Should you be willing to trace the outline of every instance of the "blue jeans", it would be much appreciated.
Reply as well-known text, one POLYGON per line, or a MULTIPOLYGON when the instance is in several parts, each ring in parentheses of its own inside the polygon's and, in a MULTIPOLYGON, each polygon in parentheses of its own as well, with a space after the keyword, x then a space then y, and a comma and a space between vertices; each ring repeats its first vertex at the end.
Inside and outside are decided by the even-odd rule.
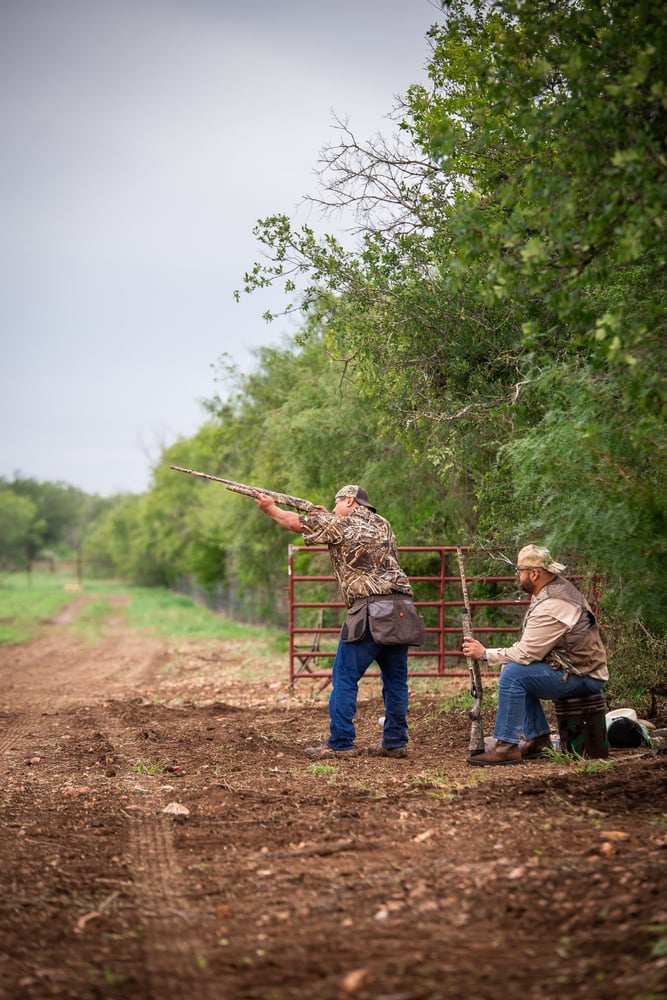
POLYGON ((338 751, 354 747, 356 732, 353 721, 356 711, 359 682, 372 662, 376 660, 381 672, 385 720, 383 734, 383 745, 389 748, 404 747, 408 741, 407 717, 408 705, 408 647, 403 645, 382 645, 374 641, 368 632, 363 639, 354 643, 339 642, 332 668, 332 689, 329 700, 330 735, 326 745, 338 751))
POLYGON ((511 662, 503 666, 498 685, 498 708, 493 736, 497 739, 516 744, 520 742, 522 732, 526 740, 550 733, 550 727, 539 699, 550 700, 560 698, 579 698, 599 693, 604 686, 605 681, 568 674, 553 669, 545 662, 534 662, 528 665, 511 662))

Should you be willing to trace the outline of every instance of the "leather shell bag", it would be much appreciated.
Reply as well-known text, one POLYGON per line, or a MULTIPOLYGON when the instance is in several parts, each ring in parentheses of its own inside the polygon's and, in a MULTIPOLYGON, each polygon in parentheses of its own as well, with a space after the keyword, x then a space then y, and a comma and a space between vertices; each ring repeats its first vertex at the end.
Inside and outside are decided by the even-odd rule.
POLYGON ((341 632, 341 640, 345 642, 356 642, 364 638, 368 627, 374 641, 383 645, 423 645, 425 633, 424 621, 415 608, 411 599, 402 595, 387 595, 366 599, 354 603, 347 613, 341 632))
POLYGON ((356 601, 348 611, 342 626, 340 639, 344 642, 357 642, 364 638, 367 628, 368 606, 365 598, 363 603, 356 601))
POLYGON ((376 598, 369 603, 369 628, 372 636, 375 641, 384 645, 405 645, 418 646, 423 644, 425 635, 424 620, 415 608, 411 598, 393 596, 389 598, 376 598))

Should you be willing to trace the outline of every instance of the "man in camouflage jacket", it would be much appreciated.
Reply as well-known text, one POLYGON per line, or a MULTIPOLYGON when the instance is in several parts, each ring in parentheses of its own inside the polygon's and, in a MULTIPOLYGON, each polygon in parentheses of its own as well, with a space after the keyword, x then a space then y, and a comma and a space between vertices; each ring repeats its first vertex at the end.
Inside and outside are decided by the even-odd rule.
POLYGON ((356 711, 359 681, 374 659, 380 667, 385 714, 382 742, 368 749, 374 756, 407 757, 408 730, 407 726, 408 692, 407 676, 408 644, 390 635, 383 641, 376 641, 371 633, 374 611, 384 605, 400 607, 398 614, 418 619, 412 603, 412 591, 408 578, 399 565, 396 540, 390 523, 378 514, 369 501, 367 491, 359 485, 346 485, 337 492, 332 514, 322 506, 307 514, 299 514, 281 509, 270 496, 256 492, 254 496, 260 510, 285 529, 302 534, 306 545, 326 545, 340 592, 348 610, 332 668, 332 688, 329 701, 330 733, 325 745, 306 749, 305 753, 313 759, 358 755, 354 722, 356 711))

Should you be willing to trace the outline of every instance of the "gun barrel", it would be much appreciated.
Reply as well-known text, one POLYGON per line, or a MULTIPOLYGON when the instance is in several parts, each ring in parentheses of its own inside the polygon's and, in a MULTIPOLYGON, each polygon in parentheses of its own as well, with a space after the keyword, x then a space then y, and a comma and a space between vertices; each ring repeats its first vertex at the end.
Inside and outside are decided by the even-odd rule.
POLYGON ((174 465, 170 465, 172 470, 196 476, 224 484, 229 491, 252 497, 255 491, 272 497, 276 503, 291 507, 302 512, 307 513, 313 510, 315 505, 308 500, 261 487, 257 487, 210 474, 174 465))

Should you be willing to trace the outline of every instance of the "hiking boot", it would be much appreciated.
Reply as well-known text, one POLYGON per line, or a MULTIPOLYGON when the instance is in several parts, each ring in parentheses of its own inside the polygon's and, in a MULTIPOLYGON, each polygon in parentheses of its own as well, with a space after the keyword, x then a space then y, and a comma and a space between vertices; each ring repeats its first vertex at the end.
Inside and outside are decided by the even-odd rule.
POLYGON ((407 747, 404 746, 391 748, 384 746, 382 742, 369 746, 368 751, 369 755, 377 757, 398 758, 406 758, 408 755, 407 747))
POLYGON ((314 760, 327 759, 337 759, 349 757, 354 757, 360 755, 360 750, 355 746, 338 750, 325 744, 320 746, 306 748, 304 752, 309 758, 314 760))
POLYGON ((520 752, 523 760, 529 760, 548 756, 548 752, 553 749, 550 734, 548 733, 533 738, 520 745, 520 752))
POLYGON ((472 765, 478 766, 501 765, 513 765, 522 763, 522 757, 518 745, 501 740, 497 740, 494 746, 489 750, 481 754, 472 755, 467 758, 467 762, 472 765))

